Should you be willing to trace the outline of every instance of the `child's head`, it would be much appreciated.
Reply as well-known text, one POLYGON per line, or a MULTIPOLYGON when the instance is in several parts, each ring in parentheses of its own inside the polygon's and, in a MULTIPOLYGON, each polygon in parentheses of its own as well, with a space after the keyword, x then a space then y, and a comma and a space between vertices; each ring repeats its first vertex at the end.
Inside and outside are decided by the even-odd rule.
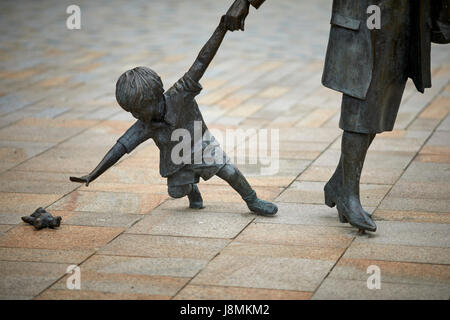
POLYGON ((147 121, 154 119, 160 119, 163 117, 164 109, 163 98, 164 100, 164 91, 162 82, 158 74, 149 68, 145 67, 137 67, 128 71, 127 71, 121 75, 116 84, 116 99, 120 106, 125 110, 132 113, 134 117, 140 120, 147 121))

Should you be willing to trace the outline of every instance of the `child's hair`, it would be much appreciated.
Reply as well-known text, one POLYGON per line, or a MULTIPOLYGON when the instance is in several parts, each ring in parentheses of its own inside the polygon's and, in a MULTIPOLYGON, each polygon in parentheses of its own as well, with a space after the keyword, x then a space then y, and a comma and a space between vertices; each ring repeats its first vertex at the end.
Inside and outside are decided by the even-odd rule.
POLYGON ((148 106, 150 104, 156 107, 163 96, 164 91, 162 82, 158 74, 149 68, 145 67, 138 67, 127 71, 120 76, 116 84, 116 97, 117 101, 122 108, 127 111, 131 111, 131 108, 136 108, 148 106))

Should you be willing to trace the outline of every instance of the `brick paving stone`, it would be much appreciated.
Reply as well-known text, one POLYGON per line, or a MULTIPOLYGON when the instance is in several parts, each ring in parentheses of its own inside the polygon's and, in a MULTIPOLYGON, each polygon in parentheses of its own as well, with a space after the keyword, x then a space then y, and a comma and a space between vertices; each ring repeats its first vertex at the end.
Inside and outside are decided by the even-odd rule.
POLYGON ((21 193, 44 194, 67 194, 79 187, 76 184, 70 183, 68 177, 74 174, 66 173, 50 173, 52 172, 41 173, 27 172, 23 171, 11 170, 0 174, 0 179, 7 182, 4 184, 0 184, 0 192, 21 193))
POLYGON ((450 213, 433 212, 413 211, 405 211, 385 210, 379 209, 374 212, 373 217, 375 220, 398 221, 412 222, 425 223, 448 224, 450 223, 450 213))
POLYGON ((343 258, 350 259, 362 259, 388 261, 411 262, 419 263, 440 264, 450 265, 450 248, 424 247, 405 245, 381 244, 366 242, 356 242, 351 244, 344 254, 343 258))
POLYGON ((450 163, 450 154, 419 154, 416 160, 422 162, 426 162, 445 163, 450 163))
MULTIPOLYGON (((204 208, 200 211, 208 213, 231 213, 243 215, 250 212, 247 206, 244 201, 234 202, 227 202, 217 201, 211 200, 213 201, 204 202, 204 208)), ((189 204, 187 199, 170 199, 166 201, 159 206, 158 209, 171 211, 186 210, 188 209, 188 204, 189 204)))
POLYGON ((306 246, 287 245, 271 244, 253 243, 234 241, 227 246, 221 253, 234 256, 265 257, 279 257, 277 258, 288 257, 302 259, 314 260, 333 261, 337 259, 341 256, 345 249, 343 248, 330 247, 306 246))
POLYGON ((334 268, 328 277, 334 279, 341 279, 367 281, 368 275, 367 270, 369 266, 376 265, 381 269, 382 282, 393 283, 399 283, 420 284, 429 285, 438 284, 448 286, 450 294, 450 265, 435 265, 428 263, 421 263, 399 262, 374 260, 342 258, 334 268))
POLYGON ((31 225, 20 225, 10 230, 0 238, 0 247, 19 248, 58 249, 64 249, 68 248, 75 249, 90 249, 99 248, 103 246, 120 234, 125 229, 121 228, 91 227, 71 226, 62 224, 58 229, 44 229, 37 231, 31 225))
MULTIPOLYGON (((189 278, 172 277, 162 276, 153 276, 138 274, 110 273, 99 270, 94 271, 90 270, 85 270, 82 274, 82 289, 89 292, 93 291, 97 291, 108 295, 112 294, 116 297, 122 295, 132 297, 136 295, 143 296, 156 296, 155 299, 167 298, 176 294, 188 282, 189 278)), ((67 277, 65 277, 49 288, 52 290, 66 290, 66 285, 67 277)), ((80 270, 83 270, 82 265, 80 270)))
POLYGON ((406 211, 415 211, 436 212, 449 213, 450 205, 450 199, 438 199, 440 200, 432 199, 410 198, 399 198, 392 196, 388 195, 382 202, 378 207, 383 210, 406 211))
POLYGON ((83 126, 74 126, 69 124, 61 123, 54 125, 51 123, 45 123, 36 125, 36 122, 22 120, 22 121, 6 128, 0 129, 0 140, 15 141, 42 142, 61 142, 66 139, 79 133, 83 130, 83 126))
POLYGON ((161 257, 140 257, 95 255, 81 265, 82 271, 93 271, 108 274, 121 274, 138 275, 157 276, 180 277, 190 278, 194 276, 207 265, 208 260, 195 259, 189 258, 161 257))
POLYGON ((168 300, 172 297, 169 295, 166 296, 162 295, 148 295, 144 294, 122 293, 107 292, 88 290, 76 290, 48 289, 35 298, 34 300, 168 300))
POLYGON ((49 249, 23 248, 9 247, 0 247, 0 260, 10 261, 55 263, 72 265, 70 264, 79 264, 95 252, 94 250, 90 249, 66 250, 68 249, 57 249, 53 250, 49 249))
POLYGON ((14 226, 10 225, 0 225, 0 235, 2 235, 12 228, 14 226))
POLYGON ((17 224, 22 222, 22 221, 21 217, 28 214, 28 215, 31 214, 36 208, 32 210, 33 211, 24 213, 16 212, 0 212, 0 223, 2 224, 15 226, 17 224))
POLYGON ((99 192, 94 192, 76 191, 63 198, 54 204, 48 209, 53 210, 68 210, 90 212, 100 212, 104 213, 119 212, 133 214, 146 214, 166 199, 166 195, 150 194, 127 193, 99 192))
POLYGON ((377 221, 378 228, 376 233, 356 238, 355 243, 363 242, 366 243, 368 242, 376 244, 386 244, 405 245, 429 247, 435 247, 448 248, 450 245, 450 226, 447 224, 416 223, 408 222, 386 221, 377 221))
POLYGON ((0 261, 0 270, 2 270, 2 276, 0 279, 0 296, 8 297, 21 296, 25 296, 32 297, 37 295, 65 274, 68 265, 64 264, 30 262, 0 261))
POLYGON ((416 161, 414 161, 405 172, 400 181, 403 182, 414 182, 437 183, 445 183, 449 181, 450 175, 450 164, 442 163, 423 163, 416 161))
POLYGON ((439 131, 450 131, 450 116, 447 116, 440 124, 437 129, 439 131))
POLYGON ((450 193, 450 185, 447 183, 439 183, 403 182, 401 179, 392 189, 389 194, 390 196, 400 198, 425 199, 445 199, 449 197, 450 193))
POLYGON ((276 202, 280 212, 284 213, 281 215, 277 215, 274 217, 259 217, 255 220, 259 223, 291 224, 307 225, 330 226, 343 226, 337 219, 337 212, 335 208, 330 208, 324 205, 320 205, 296 203, 286 203, 276 202))
MULTIPOLYGON (((373 169, 365 167, 362 172, 360 180, 362 184, 382 184, 386 185, 389 184, 393 185, 401 176, 404 172, 403 169, 391 169, 387 168, 379 169, 380 168, 373 169)), ((318 181, 327 182, 332 176, 337 166, 316 166, 312 165, 303 172, 298 179, 300 181, 318 181)))
POLYGON ((122 234, 100 250, 99 255, 129 256, 159 258, 189 259, 194 260, 208 260, 212 258, 229 243, 229 240, 223 239, 194 238, 190 237, 179 237, 159 236, 136 234, 122 234))
POLYGON ((0 192, 0 202, 2 203, 2 207, 0 208, 0 212, 5 213, 21 213, 24 215, 29 215, 33 213, 38 207, 45 207, 51 204, 61 197, 61 195, 49 194, 40 194, 18 193, 10 193, 0 192))
POLYGON ((311 292, 307 292, 283 290, 262 289, 235 287, 193 285, 189 284, 184 288, 175 296, 174 300, 309 300, 312 294, 311 292))
MULTIPOLYGON (((369 149, 364 166, 363 171, 373 169, 405 169, 414 157, 415 153, 409 152, 382 152, 369 149)), ((335 168, 339 162, 340 154, 340 150, 329 149, 322 154, 314 163, 315 166, 330 166, 335 168)))
POLYGON ((426 285, 410 284, 388 283, 382 283, 380 290, 368 290, 366 281, 349 280, 333 279, 329 278, 324 281, 320 287, 315 293, 312 298, 314 300, 339 300, 343 299, 350 300, 390 300, 394 299, 407 300, 448 300, 450 295, 448 286, 442 285, 426 285))
POLYGON ((280 258, 276 257, 264 257, 234 256, 223 254, 217 257, 209 263, 207 267, 196 276, 191 283, 198 285, 210 285, 231 286, 272 289, 302 291, 314 291, 331 268, 334 262, 329 261, 299 259, 284 257, 280 258), (302 270, 302 273, 291 272, 294 270, 302 270))
POLYGON ((66 213, 68 211, 61 211, 55 210, 51 212, 54 215, 62 215, 64 219, 64 223, 68 225, 86 226, 103 227, 121 227, 126 228, 130 227, 141 219, 143 215, 131 214, 124 214, 120 212, 81 212, 75 211, 69 212, 68 216, 65 217, 62 214, 66 213))
POLYGON ((267 176, 284 176, 291 175, 293 172, 298 173, 302 171, 310 164, 310 160, 298 159, 280 159, 277 162, 276 159, 269 158, 263 160, 264 162, 263 164, 261 161, 256 164, 250 163, 250 159, 244 164, 237 164, 237 166, 242 173, 247 177, 258 176, 256 177, 267 176))
POLYGON ((436 127, 441 121, 441 119, 432 119, 420 118, 416 118, 411 124, 409 127, 409 129, 414 130, 425 130, 430 131, 435 129, 436 127))
POLYGON ((154 211, 127 231, 130 233, 160 235, 183 236, 195 237, 226 238, 231 239, 238 235, 255 217, 249 213, 241 214, 220 212, 216 213, 205 211, 186 208, 174 211, 160 210, 154 211))
POLYGON ((295 180, 296 176, 258 176, 260 177, 254 176, 250 176, 252 177, 247 177, 248 182, 253 186, 264 186, 277 187, 286 188, 287 187, 295 180))
MULTIPOLYGON (((292 202, 303 203, 320 204, 324 204, 324 195, 323 193, 324 183, 320 182, 300 181, 296 181, 277 198, 277 201, 284 202, 292 202)), ((361 202, 363 206, 373 207, 377 206, 388 192, 391 186, 387 185, 373 185, 361 184, 361 202)))
POLYGON ((433 119, 442 119, 446 117, 450 109, 449 104, 450 106, 450 98, 448 97, 440 97, 436 99, 431 103, 431 104, 427 106, 419 116, 420 118, 433 119))
POLYGON ((323 109, 316 109, 306 117, 298 122, 296 125, 298 127, 322 127, 335 113, 336 115, 337 110, 323 109))
POLYGON ((0 141, 0 153, 1 157, 0 168, 0 172, 8 170, 33 157, 47 150, 55 145, 54 143, 40 143, 20 142, 4 141, 0 141))
POLYGON ((312 246, 324 247, 343 248, 349 245, 352 239, 352 232, 345 228, 318 226, 296 225, 271 224, 267 223, 254 223, 245 229, 236 239, 238 242, 285 245, 312 246))

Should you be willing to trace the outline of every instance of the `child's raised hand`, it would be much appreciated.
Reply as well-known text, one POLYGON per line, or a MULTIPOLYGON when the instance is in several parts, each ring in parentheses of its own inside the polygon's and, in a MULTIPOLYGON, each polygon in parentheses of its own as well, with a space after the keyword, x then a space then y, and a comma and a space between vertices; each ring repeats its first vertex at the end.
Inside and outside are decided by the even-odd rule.
POLYGON ((86 186, 88 186, 91 181, 91 176, 89 175, 85 175, 87 176, 79 177, 75 177, 71 176, 70 179, 70 181, 80 183, 85 183, 86 186))
POLYGON ((228 30, 233 31, 240 30, 244 31, 245 21, 249 11, 250 4, 248 0, 235 0, 235 1, 226 14, 226 18, 225 22, 228 30))

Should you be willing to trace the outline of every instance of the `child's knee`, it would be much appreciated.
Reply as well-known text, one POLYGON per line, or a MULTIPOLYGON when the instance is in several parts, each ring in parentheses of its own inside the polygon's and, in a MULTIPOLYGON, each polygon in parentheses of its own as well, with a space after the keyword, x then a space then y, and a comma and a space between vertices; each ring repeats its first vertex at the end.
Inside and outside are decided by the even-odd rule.
POLYGON ((192 188, 192 185, 188 184, 190 185, 174 186, 170 186, 168 187, 168 191, 169 195, 173 198, 181 198, 187 195, 191 192, 192 188))
POLYGON ((220 176, 224 178, 231 179, 236 179, 239 175, 239 173, 237 169, 234 165, 228 164, 227 164, 220 170, 219 175, 220 176))

